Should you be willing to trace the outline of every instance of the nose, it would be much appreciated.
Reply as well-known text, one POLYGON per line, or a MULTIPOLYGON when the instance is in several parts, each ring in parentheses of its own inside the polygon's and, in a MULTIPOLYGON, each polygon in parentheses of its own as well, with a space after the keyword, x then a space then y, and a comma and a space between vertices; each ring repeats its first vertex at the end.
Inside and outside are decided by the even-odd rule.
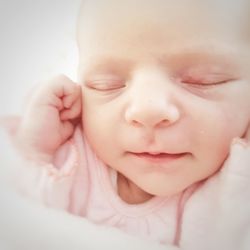
POLYGON ((150 88, 142 89, 133 94, 131 98, 127 108, 125 112, 125 116, 126 122, 134 126, 151 128, 168 126, 178 121, 180 117, 180 110, 175 102, 171 96, 171 91, 165 89, 163 90, 154 86, 150 90, 150 88))
POLYGON ((174 123, 179 119, 180 115, 179 111, 176 106, 173 105, 169 103, 163 103, 162 104, 160 100, 152 100, 152 98, 149 98, 147 102, 143 103, 138 103, 132 105, 126 110, 125 117, 126 121, 131 124, 137 126, 149 127, 151 128, 156 127, 169 126, 169 125, 174 123))

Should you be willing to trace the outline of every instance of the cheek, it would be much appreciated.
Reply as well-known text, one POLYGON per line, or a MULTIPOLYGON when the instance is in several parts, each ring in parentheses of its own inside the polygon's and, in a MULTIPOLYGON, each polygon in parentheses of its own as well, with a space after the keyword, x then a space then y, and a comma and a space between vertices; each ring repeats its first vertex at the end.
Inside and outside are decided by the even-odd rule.
POLYGON ((231 140, 235 137, 241 137, 244 133, 249 122, 250 118, 250 101, 244 95, 243 97, 233 89, 235 92, 221 95, 219 99, 211 101, 212 100, 204 101, 203 104, 199 103, 198 107, 198 112, 199 112, 195 118, 200 121, 204 129, 204 133, 207 130, 211 137, 225 138, 225 140, 231 140))
POLYGON ((221 106, 217 105, 211 109, 208 109, 203 113, 208 115, 200 119, 198 135, 197 136, 198 143, 196 144, 197 148, 198 156, 203 162, 207 161, 211 163, 211 168, 215 169, 219 167, 228 155, 233 138, 238 137, 242 137, 246 130, 249 120, 245 113, 238 112, 238 108, 231 108, 231 105, 225 106, 221 106))
POLYGON ((221 133, 227 135, 231 140, 236 137, 242 137, 244 134, 249 124, 250 117, 249 114, 249 109, 250 107, 246 108, 245 106, 238 106, 235 102, 235 105, 229 105, 226 109, 222 109, 222 113, 221 126, 223 130, 221 133))
POLYGON ((83 108, 83 112, 82 121, 84 133, 89 142, 96 152, 102 151, 106 151, 110 144, 110 141, 115 141, 115 133, 117 130, 117 126, 118 122, 116 121, 114 116, 114 112, 105 106, 94 105, 93 103, 86 103, 83 108))
POLYGON ((102 141, 103 139, 103 135, 105 135, 106 128, 107 124, 105 120, 97 114, 95 115, 86 112, 83 116, 83 127, 84 133, 89 140, 95 142, 102 141))

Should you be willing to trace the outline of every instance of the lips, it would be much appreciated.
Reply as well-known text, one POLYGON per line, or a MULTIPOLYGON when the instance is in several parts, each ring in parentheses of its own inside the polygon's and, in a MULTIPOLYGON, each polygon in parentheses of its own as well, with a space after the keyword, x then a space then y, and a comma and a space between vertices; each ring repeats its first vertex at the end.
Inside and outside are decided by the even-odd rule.
POLYGON ((184 153, 171 154, 163 152, 141 152, 137 153, 130 153, 133 155, 138 158, 146 160, 146 161, 159 162, 165 163, 171 161, 179 159, 187 155, 189 153, 184 152, 184 153))

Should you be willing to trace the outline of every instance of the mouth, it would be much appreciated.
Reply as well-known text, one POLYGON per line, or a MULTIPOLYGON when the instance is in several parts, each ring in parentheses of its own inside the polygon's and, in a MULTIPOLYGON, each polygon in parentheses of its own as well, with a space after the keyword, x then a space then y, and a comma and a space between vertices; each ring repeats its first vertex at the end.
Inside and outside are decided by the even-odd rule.
POLYGON ((131 152, 131 154, 137 158, 147 161, 155 163, 165 163, 180 159, 187 155, 189 154, 187 152, 181 153, 171 154, 163 152, 138 152, 140 153, 131 152))

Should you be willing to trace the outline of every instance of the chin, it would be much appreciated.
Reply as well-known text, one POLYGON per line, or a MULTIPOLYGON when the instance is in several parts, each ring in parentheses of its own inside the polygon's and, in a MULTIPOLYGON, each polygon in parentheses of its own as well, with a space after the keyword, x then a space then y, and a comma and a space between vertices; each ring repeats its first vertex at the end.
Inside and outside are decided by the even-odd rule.
POLYGON ((162 197, 178 195, 180 193, 186 189, 184 188, 182 188, 170 187, 166 189, 162 190, 163 189, 157 189, 159 188, 152 189, 152 187, 150 188, 145 188, 144 190, 151 195, 156 196, 162 197))

